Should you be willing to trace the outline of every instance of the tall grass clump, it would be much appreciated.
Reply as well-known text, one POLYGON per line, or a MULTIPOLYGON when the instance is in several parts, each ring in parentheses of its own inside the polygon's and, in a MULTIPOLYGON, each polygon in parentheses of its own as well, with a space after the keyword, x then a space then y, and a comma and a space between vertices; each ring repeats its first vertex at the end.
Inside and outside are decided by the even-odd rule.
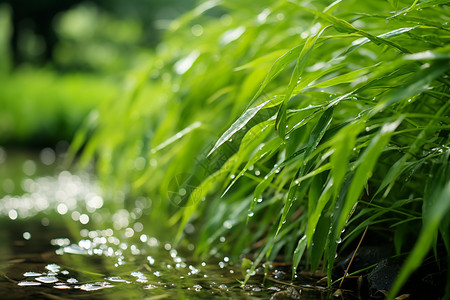
POLYGON ((144 194, 153 199, 154 206, 148 213, 149 217, 180 225, 177 239, 182 241, 184 225, 192 224, 198 228, 197 254, 211 255, 219 251, 232 255, 253 254, 253 270, 262 260, 273 261, 281 255, 292 264, 294 273, 303 257, 311 271, 323 266, 327 270, 329 283, 336 255, 359 240, 365 230, 379 243, 394 244, 397 253, 408 256, 391 291, 395 296, 410 275, 430 253, 444 266, 450 254, 450 201, 449 135, 450 39, 448 22, 450 18, 448 1, 334 1, 211 1, 201 2, 198 7, 172 23, 163 41, 156 49, 147 67, 130 73, 123 96, 99 109, 99 117, 81 130, 73 143, 73 153, 83 145, 82 161, 87 162, 95 156, 99 175, 108 185, 123 188, 131 194, 144 194), (148 89, 150 93, 140 94, 140 89, 148 89))

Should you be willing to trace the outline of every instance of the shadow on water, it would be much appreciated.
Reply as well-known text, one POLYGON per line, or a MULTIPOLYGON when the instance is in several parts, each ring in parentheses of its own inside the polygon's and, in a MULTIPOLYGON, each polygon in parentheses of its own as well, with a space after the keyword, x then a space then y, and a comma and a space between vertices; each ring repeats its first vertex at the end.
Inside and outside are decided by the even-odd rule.
MULTIPOLYGON (((145 228, 152 226, 144 211, 152 204, 149 199, 141 198, 137 200, 133 211, 108 207, 110 202, 103 200, 103 194, 92 175, 85 173, 72 173, 66 170, 58 170, 59 153, 47 148, 37 154, 20 151, 10 151, 0 148, 0 225, 3 229, 0 234, 0 299, 212 299, 332 299, 332 292, 323 285, 316 284, 319 277, 299 274, 293 284, 290 283, 289 267, 271 265, 264 276, 264 267, 243 287, 240 282, 244 277, 242 267, 236 262, 231 262, 228 257, 220 256, 203 261, 193 256, 194 245, 174 249, 169 238, 165 241, 159 236, 150 236, 145 228)), ((346 299, 356 298, 350 293, 346 299)))

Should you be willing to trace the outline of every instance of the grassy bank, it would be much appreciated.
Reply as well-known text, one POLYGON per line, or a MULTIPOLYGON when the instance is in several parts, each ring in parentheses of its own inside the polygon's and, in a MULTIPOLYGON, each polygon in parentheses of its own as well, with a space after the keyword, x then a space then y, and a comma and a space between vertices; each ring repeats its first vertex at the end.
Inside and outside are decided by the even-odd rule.
POLYGON ((221 251, 237 257, 241 254, 254 254, 248 277, 263 260, 272 261, 281 255, 296 269, 302 259, 313 270, 323 266, 327 271, 330 284, 335 257, 348 248, 353 249, 365 230, 374 243, 395 245, 396 253, 407 257, 390 295, 396 295, 408 277, 434 249, 435 256, 444 266, 450 252, 448 213, 450 209, 449 130, 449 9, 447 1, 358 1, 292 1, 207 1, 174 22, 147 67, 129 74, 127 95, 101 106, 96 124, 87 123, 74 140, 72 151, 76 152, 87 140, 83 154, 85 163, 96 157, 99 174, 109 186, 122 186, 132 194, 147 194, 153 199, 155 216, 180 227, 178 241, 192 231, 185 226, 197 228, 197 254, 208 255, 221 251), (152 93, 139 93, 144 88, 152 93))

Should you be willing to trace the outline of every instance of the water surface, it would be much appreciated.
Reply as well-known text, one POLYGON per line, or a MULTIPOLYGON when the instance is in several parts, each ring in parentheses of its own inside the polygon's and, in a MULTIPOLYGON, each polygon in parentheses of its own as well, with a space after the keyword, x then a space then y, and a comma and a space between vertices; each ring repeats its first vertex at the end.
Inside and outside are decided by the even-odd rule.
POLYGON ((161 224, 152 224, 152 220, 148 220, 146 212, 151 206, 151 200, 143 197, 131 200, 132 205, 125 209, 125 195, 118 192, 117 199, 105 199, 105 194, 96 182, 95 177, 88 173, 62 170, 59 166, 60 155, 48 148, 37 153, 0 149, 0 224, 2 228, 0 235, 0 299, 212 299, 297 299, 301 294, 301 299, 332 299, 332 292, 321 284, 317 285, 318 276, 300 273, 294 283, 290 282, 289 266, 274 263, 265 269, 261 267, 244 287, 241 282, 246 272, 239 262, 219 254, 203 260, 194 256, 195 245, 190 244, 174 247, 170 228, 159 234, 154 234, 156 228, 161 228, 161 224))

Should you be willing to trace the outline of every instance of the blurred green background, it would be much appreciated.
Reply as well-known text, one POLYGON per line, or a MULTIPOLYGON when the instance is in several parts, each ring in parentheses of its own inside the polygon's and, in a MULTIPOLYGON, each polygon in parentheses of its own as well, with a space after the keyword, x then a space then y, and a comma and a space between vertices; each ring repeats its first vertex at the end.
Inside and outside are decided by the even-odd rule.
POLYGON ((70 141, 84 118, 103 101, 109 101, 120 96, 121 92, 127 88, 122 79, 130 70, 146 66, 158 42, 164 36, 164 31, 172 20, 195 5, 196 0, 139 0, 135 1, 115 0, 78 1, 38 0, 18 0, 14 1, 0 1, 0 144, 7 147, 20 146, 41 148, 47 146, 53 147, 60 140, 70 141))

